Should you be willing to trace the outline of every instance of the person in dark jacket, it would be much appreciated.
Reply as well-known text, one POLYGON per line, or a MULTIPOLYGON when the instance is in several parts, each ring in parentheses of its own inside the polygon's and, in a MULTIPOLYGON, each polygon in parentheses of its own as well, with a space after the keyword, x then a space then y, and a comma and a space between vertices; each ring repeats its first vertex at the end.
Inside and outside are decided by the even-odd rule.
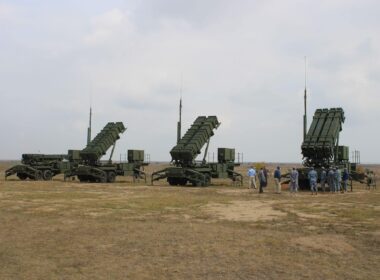
POLYGON ((342 192, 347 192, 347 187, 349 178, 349 174, 347 168, 345 168, 342 175, 343 188, 342 192))
POLYGON ((264 167, 263 169, 265 178, 265 183, 264 187, 266 187, 268 183, 268 173, 269 173, 265 166, 264 167))
POLYGON ((277 168, 274 172, 275 188, 275 192, 279 194, 281 193, 281 182, 280 184, 281 178, 281 171, 279 166, 277 166, 277 168))
POLYGON ((266 177, 264 171, 264 170, 265 169, 261 168, 258 175, 259 181, 260 182, 259 193, 263 193, 263 189, 266 185, 266 177))

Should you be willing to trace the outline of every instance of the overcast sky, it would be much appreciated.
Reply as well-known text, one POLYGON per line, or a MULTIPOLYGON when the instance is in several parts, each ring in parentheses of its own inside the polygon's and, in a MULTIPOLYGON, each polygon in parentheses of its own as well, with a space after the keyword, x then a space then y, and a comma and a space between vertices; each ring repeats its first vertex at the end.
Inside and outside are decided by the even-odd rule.
POLYGON ((69 149, 80 149, 85 146, 90 102, 93 107, 93 137, 108 121, 123 121, 128 128, 118 143, 115 152, 115 160, 128 149, 143 149, 150 154, 152 160, 170 160, 169 151, 176 142, 176 126, 182 75, 183 115, 183 134, 198 115, 216 115, 222 123, 211 140, 210 152, 216 151, 217 147, 233 147, 244 154, 244 161, 301 162, 301 156, 304 72, 304 56, 307 56, 309 125, 316 108, 343 107, 346 117, 339 143, 361 151, 361 162, 380 163, 380 35, 380 2, 367 0, 276 1, 214 0, 132 0, 128 1, 74 0, 56 1, 20 0, 0 1, 0 159, 19 159, 22 153, 65 153, 69 149))

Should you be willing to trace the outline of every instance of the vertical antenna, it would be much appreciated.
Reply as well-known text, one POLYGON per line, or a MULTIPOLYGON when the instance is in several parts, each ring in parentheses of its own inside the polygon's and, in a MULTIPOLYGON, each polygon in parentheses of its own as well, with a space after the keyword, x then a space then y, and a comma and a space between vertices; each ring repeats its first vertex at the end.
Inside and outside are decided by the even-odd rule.
POLYGON ((181 76, 181 80, 180 91, 180 95, 179 112, 179 120, 177 124, 177 144, 178 144, 181 138, 181 131, 182 115, 182 73, 181 76))
POLYGON ((91 135, 92 119, 92 95, 90 92, 90 106, 89 121, 89 125, 87 133, 87 144, 88 146, 91 141, 91 135))
POLYGON ((305 61, 305 81, 304 98, 304 108, 303 125, 304 125, 303 130, 303 139, 305 142, 307 131, 307 79, 306 56, 304 57, 305 61))

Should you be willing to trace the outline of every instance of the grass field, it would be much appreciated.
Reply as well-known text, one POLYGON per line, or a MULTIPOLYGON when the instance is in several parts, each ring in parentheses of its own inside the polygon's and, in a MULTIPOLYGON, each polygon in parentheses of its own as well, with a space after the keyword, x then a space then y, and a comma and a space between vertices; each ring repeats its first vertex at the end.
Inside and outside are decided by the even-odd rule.
MULTIPOLYGON (((77 182, 63 182, 59 176, 51 182, 20 181, 13 177, 4 182, 4 170, 10 163, 2 163, 0 169, 0 279, 380 279, 380 189, 367 191, 363 185, 355 184, 353 193, 311 195, 307 192, 291 195, 285 191, 279 195, 273 193, 273 184, 271 180, 263 195, 243 187, 232 186, 226 181, 215 181, 209 188, 179 187, 170 187, 164 182, 159 182, 154 186, 148 186, 142 182, 134 184, 129 181, 119 181, 114 184, 81 184, 77 182)), ((160 167, 153 165, 147 172, 160 167)))

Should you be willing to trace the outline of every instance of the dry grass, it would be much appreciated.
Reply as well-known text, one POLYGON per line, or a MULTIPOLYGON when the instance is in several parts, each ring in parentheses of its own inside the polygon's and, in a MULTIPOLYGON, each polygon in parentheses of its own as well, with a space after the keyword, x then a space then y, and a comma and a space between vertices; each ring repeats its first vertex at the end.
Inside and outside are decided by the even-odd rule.
MULTIPOLYGON (((23 182, 16 180, 4 181, 0 172, 0 279, 378 279, 380 274, 380 190, 366 191, 363 186, 355 185, 354 193, 334 195, 329 194, 314 196, 304 192, 294 196, 284 192, 280 195, 274 194, 271 180, 266 193, 260 195, 243 187, 232 187, 228 181, 221 181, 208 188, 173 188, 160 181, 158 186, 145 186, 142 182, 132 185, 128 179, 123 179, 114 184, 80 184, 76 182, 62 182, 60 177, 50 182, 23 182)), ((0 164, 1 173, 8 164, 0 164)), ((151 170, 158 170, 158 166, 150 166, 151 170)), ((245 173, 246 166, 240 169, 245 173)))

